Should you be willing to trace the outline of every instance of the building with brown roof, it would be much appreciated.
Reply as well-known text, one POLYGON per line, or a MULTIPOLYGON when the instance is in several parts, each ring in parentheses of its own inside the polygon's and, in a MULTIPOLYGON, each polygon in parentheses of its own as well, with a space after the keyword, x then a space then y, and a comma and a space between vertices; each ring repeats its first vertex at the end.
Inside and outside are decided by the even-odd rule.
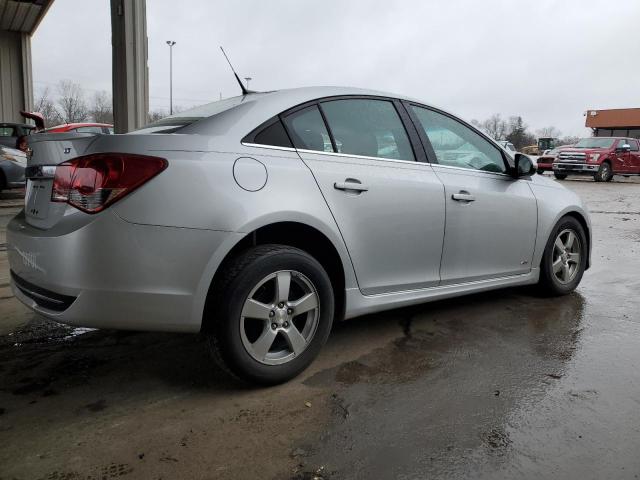
POLYGON ((628 137, 640 139, 640 108, 627 108, 625 109, 613 109, 599 110, 591 109, 586 111, 586 119, 585 126, 592 129, 595 136, 605 136, 628 137))

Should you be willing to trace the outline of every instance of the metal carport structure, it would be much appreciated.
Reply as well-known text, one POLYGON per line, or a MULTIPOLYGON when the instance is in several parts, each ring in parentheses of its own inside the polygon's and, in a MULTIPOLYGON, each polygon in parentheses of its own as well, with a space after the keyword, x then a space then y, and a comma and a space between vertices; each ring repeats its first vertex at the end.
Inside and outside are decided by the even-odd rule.
MULTIPOLYGON (((145 124, 147 119, 148 105, 148 68, 147 64, 148 52, 146 26, 146 0, 110 0, 111 6, 112 77, 113 87, 114 120, 116 132, 121 133, 132 130, 145 124)), ((21 110, 29 111, 33 110, 33 83, 31 63, 31 37, 54 0, 0 0, 0 121, 23 123, 24 120, 20 114, 21 110)))

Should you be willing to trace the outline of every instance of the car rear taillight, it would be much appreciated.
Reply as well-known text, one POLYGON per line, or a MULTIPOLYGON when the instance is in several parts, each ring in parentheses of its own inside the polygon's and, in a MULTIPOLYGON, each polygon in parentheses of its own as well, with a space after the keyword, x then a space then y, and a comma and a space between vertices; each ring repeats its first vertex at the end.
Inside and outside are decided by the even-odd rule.
POLYGON ((164 159, 157 157, 119 153, 99 153, 85 156, 57 165, 53 185, 51 200, 55 202, 65 202, 87 213, 95 213, 99 212, 139 187, 165 169, 169 163, 164 159))

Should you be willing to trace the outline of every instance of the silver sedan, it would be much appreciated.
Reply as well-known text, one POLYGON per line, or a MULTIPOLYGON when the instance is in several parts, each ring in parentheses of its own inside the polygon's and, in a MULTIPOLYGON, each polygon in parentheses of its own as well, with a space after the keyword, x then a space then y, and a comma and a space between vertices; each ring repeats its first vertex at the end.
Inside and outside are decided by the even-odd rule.
POLYGON ((87 327, 206 333, 215 359, 238 377, 265 384, 287 381, 309 365, 327 340, 333 321, 403 306, 517 285, 533 285, 554 296, 574 291, 589 265, 591 242, 589 215, 577 195, 551 180, 535 174, 530 158, 517 153, 513 159, 493 140, 457 117, 413 99, 366 90, 328 87, 250 93, 183 112, 125 135, 41 134, 30 139, 33 154, 27 170, 28 183, 24 210, 9 223, 7 236, 12 286, 16 296, 35 311, 56 321, 87 327))

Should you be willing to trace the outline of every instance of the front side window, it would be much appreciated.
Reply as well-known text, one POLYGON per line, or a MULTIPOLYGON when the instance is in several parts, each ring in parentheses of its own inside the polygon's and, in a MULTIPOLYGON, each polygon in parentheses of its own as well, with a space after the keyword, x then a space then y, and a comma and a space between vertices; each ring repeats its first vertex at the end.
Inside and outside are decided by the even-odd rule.
POLYGON ((310 150, 325 152, 333 152, 333 147, 322 116, 316 105, 311 106, 295 112, 284 118, 284 121, 296 148, 310 150))
POLYGON ((414 157, 408 136, 400 118, 392 102, 384 100, 362 99, 347 99, 322 102, 321 106, 334 139, 339 153, 354 155, 413 161, 414 157))
POLYGON ((0 127, 0 136, 5 137, 11 137, 16 135, 14 133, 15 131, 14 127, 0 127))
POLYGON ((466 168, 499 173, 506 173, 506 168, 501 151, 479 134, 461 123, 447 116, 428 109, 416 106, 411 106, 418 120, 434 150, 438 163, 447 166, 466 168))
POLYGON ((630 150, 633 151, 637 151, 639 150, 637 141, 633 139, 627 139, 626 142, 631 147, 630 150))

